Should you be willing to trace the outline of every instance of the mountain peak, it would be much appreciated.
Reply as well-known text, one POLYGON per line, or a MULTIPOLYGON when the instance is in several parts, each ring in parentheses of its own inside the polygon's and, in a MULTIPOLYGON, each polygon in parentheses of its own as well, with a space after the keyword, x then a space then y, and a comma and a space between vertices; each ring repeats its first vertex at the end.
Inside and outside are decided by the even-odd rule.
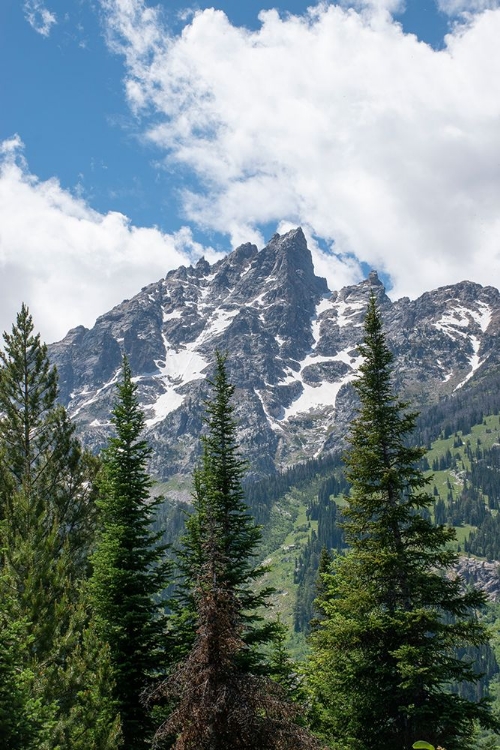
POLYGON ((212 265, 202 258, 195 266, 180 267, 100 317, 91 331, 79 327, 48 349, 60 375, 61 401, 66 404, 87 444, 97 449, 105 443, 111 427, 109 420, 123 353, 128 356, 146 419, 147 435, 154 449, 151 472, 159 478, 189 474, 197 458, 203 419, 203 403, 208 391, 206 376, 211 371, 215 349, 230 352, 229 375, 236 388, 236 417, 241 427, 239 439, 255 473, 268 474, 284 466, 336 448, 355 407, 350 386, 359 366, 358 349, 368 297, 373 292, 380 303, 389 342, 396 358, 396 373, 402 385, 402 396, 414 399, 417 407, 434 403, 442 396, 450 396, 499 364, 500 296, 496 289, 477 287, 466 282, 430 292, 415 300, 390 301, 375 269, 360 283, 330 293, 325 280, 315 275, 312 256, 301 228, 274 235, 262 250, 248 242, 212 265))
POLYGON ((311 255, 310 253, 305 236, 301 227, 299 227, 288 231, 282 235, 275 233, 266 246, 272 248, 276 253, 289 254, 295 255, 294 254, 302 252, 306 257, 311 255))
POLYGON ((376 270, 371 270, 367 278, 368 283, 372 286, 378 286, 382 287, 384 286, 380 279, 376 270))
POLYGON ((277 284, 281 289, 285 286, 314 297, 328 293, 328 287, 325 279, 315 275, 312 256, 307 244, 302 228, 298 227, 282 235, 276 233, 267 244, 259 253, 255 261, 258 266, 261 277, 275 279, 277 284))

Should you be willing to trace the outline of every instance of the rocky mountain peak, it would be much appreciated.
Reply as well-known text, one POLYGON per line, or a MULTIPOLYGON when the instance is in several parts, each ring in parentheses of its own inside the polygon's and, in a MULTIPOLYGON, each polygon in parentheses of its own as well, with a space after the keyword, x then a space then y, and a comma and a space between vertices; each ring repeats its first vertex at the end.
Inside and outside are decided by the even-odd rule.
POLYGON ((315 275, 312 256, 302 229, 299 227, 283 235, 275 234, 259 255, 258 264, 262 274, 276 276, 277 280, 294 285, 302 285, 317 293, 326 293, 328 289, 325 279, 320 279, 315 275))
POLYGON ((258 251, 254 245, 242 245, 221 262, 221 268, 229 264, 238 273, 239 281, 235 288, 235 295, 245 302, 247 297, 259 291, 264 294, 263 301, 270 303, 280 298, 292 305, 305 303, 310 306, 310 300, 328 292, 326 280, 318 278, 315 274, 312 257, 302 230, 298 228, 283 235, 275 234, 262 250, 258 251))
POLYGON ((147 435, 154 449, 152 472, 162 479, 190 473, 199 449, 199 435, 202 428, 203 400, 208 392, 206 377, 210 374, 215 350, 227 351, 230 376, 236 387, 236 411, 242 447, 255 474, 268 474, 287 465, 338 447, 356 405, 351 384, 360 364, 358 346, 369 294, 376 292, 390 345, 396 356, 396 375, 403 397, 409 397, 418 409, 473 384, 478 377, 499 365, 500 297, 498 290, 465 282, 428 292, 416 300, 390 300, 375 270, 361 283, 330 292, 325 279, 316 276, 304 233, 299 227, 283 235, 275 234, 262 250, 247 242, 213 265, 201 258, 195 266, 182 266, 100 317, 91 331, 79 326, 50 348, 50 357, 59 369, 62 399, 77 423, 86 443, 97 448, 105 442, 111 428, 109 420, 123 353, 128 355, 146 418, 147 435))
POLYGON ((367 281, 370 286, 376 286, 383 287, 383 283, 380 280, 378 274, 376 270, 371 270, 367 278, 367 281))

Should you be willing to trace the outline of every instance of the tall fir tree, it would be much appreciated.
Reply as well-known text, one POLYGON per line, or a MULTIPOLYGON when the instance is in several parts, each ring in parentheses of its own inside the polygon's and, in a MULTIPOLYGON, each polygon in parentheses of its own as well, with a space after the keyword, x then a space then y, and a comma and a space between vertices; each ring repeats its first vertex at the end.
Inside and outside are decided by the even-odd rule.
POLYGON ((166 587, 169 569, 164 560, 165 547, 160 544, 160 536, 151 530, 155 508, 162 500, 150 498, 151 481, 146 469, 150 451, 148 444, 141 436, 144 426, 144 416, 139 405, 128 360, 124 357, 121 381, 118 386, 118 396, 111 418, 117 432, 102 455, 103 468, 100 483, 97 547, 92 557, 93 570, 90 583, 90 589, 99 632, 109 646, 115 682, 115 696, 120 712, 124 746, 129 750, 149 747, 154 728, 150 713, 142 701, 143 694, 154 678, 161 674, 166 662, 164 606, 158 597, 166 587))
MULTIPOLYGON (((64 408, 57 404, 57 373, 48 360, 46 347, 34 333, 33 323, 27 307, 23 305, 10 334, 4 333, 5 349, 0 354, 0 541, 1 566, 0 599, 16 604, 4 610, 5 628, 17 631, 22 642, 10 653, 16 653, 19 659, 16 671, 31 678, 23 683, 32 705, 42 707, 38 733, 24 747, 72 747, 55 740, 54 729, 59 722, 71 723, 67 713, 77 699, 78 687, 70 675, 78 637, 69 639, 69 633, 74 631, 74 616, 80 605, 80 583, 87 573, 87 559, 94 532, 93 482, 98 462, 82 451, 64 408)), ((80 667, 86 671, 85 679, 90 680, 95 667, 85 649, 80 653, 80 667)), ((100 697, 104 699, 110 686, 102 684, 100 697)))
POLYGON ((173 605, 172 629, 177 645, 178 658, 186 655, 193 644, 196 630, 195 593, 200 574, 207 562, 206 549, 207 520, 216 525, 218 553, 226 564, 221 576, 225 584, 235 593, 244 616, 242 636, 248 647, 240 656, 246 659, 248 668, 268 670, 259 647, 270 644, 279 627, 271 621, 266 621, 258 611, 267 601, 272 589, 263 587, 259 590, 257 583, 267 569, 255 562, 262 531, 254 522, 245 503, 242 482, 247 466, 240 454, 232 400, 235 389, 229 380, 226 365, 226 356, 217 351, 214 377, 209 382, 212 388, 212 397, 205 403, 207 432, 201 437, 202 447, 201 465, 194 473, 193 511, 186 523, 186 531, 177 558, 181 579, 173 605))
MULTIPOLYGON (((22 539, 29 540, 33 550, 46 546, 50 553, 50 561, 53 566, 63 558, 69 575, 80 577, 85 574, 88 554, 95 530, 94 481, 98 464, 90 455, 83 453, 65 409, 57 403, 58 390, 56 369, 50 365, 46 346, 34 332, 33 322, 27 306, 23 305, 11 334, 4 333, 5 350, 0 353, 0 505, 0 517, 6 520, 3 530, 5 560, 17 550, 17 545, 22 539)), ((27 614, 33 625, 41 629, 35 640, 39 651, 43 628, 50 625, 39 602, 33 602, 28 607, 27 614)), ((11 561, 21 582, 28 572, 23 570, 23 560, 11 561)), ((25 593, 32 597, 37 589, 35 584, 25 593)), ((44 571, 43 576, 42 589, 46 587, 47 575, 44 571)), ((35 565, 31 574, 37 573, 35 565)))
POLYGON ((260 530, 253 522, 243 501, 242 479, 246 466, 240 456, 231 401, 235 389, 228 380, 225 357, 217 352, 212 398, 206 403, 208 432, 202 437, 203 451, 201 467, 195 472, 195 511, 188 521, 182 563, 188 576, 187 621, 193 621, 194 637, 188 654, 153 695, 153 700, 167 699, 174 702, 173 711, 158 733, 157 739, 174 741, 173 747, 179 750, 258 750, 319 749, 320 743, 295 722, 300 708, 288 699, 286 679, 289 673, 283 651, 267 669, 283 678, 283 685, 261 673, 263 666, 255 646, 269 640, 269 632, 262 630, 255 609, 265 601, 267 592, 255 593, 254 582, 264 570, 255 565, 256 547, 260 539, 260 530))
POLYGON ((488 639, 485 629, 477 620, 477 610, 484 602, 484 595, 476 590, 464 591, 461 580, 447 576, 457 558, 450 546, 455 530, 434 524, 420 512, 433 504, 433 496, 426 490, 429 482, 418 467, 425 450, 409 444, 416 417, 394 393, 392 383, 393 356, 387 345, 376 300, 372 295, 368 307, 363 344, 358 348, 364 359, 355 385, 361 404, 352 425, 349 450, 346 456, 346 475, 351 487, 344 513, 343 527, 350 552, 335 559, 329 573, 324 574, 318 603, 322 615, 311 638, 313 649, 310 672, 317 722, 328 739, 355 750, 410 750, 414 741, 423 739, 451 750, 463 748, 477 721, 487 726, 494 724, 487 705, 466 700, 450 690, 450 683, 477 680, 474 665, 457 657, 457 647, 481 645, 488 639))

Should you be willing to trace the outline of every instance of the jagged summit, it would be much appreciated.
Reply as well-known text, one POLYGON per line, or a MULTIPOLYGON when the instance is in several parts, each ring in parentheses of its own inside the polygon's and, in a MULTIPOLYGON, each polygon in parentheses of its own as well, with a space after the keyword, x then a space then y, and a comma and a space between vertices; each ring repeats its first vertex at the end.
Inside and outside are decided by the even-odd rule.
POLYGON ((428 293, 413 302, 406 298, 392 303, 375 270, 358 284, 330 291, 324 278, 317 277, 304 234, 299 227, 283 235, 275 234, 262 250, 247 242, 213 265, 202 258, 193 266, 182 266, 100 317, 91 331, 79 326, 50 348, 50 355, 59 370, 62 397, 88 445, 102 446, 110 430, 109 419, 123 352, 128 356, 146 416, 148 436, 154 450, 152 470, 159 478, 190 473, 197 454, 203 413, 203 400, 208 392, 206 377, 211 371, 215 348, 229 353, 229 374, 237 389, 236 407, 242 445, 254 473, 271 473, 278 468, 337 447, 355 408, 351 384, 360 362, 357 349, 369 294, 375 292, 382 310, 389 343, 396 354, 396 371, 402 391, 422 406, 455 392, 498 363, 498 334, 500 326, 500 296, 498 290, 465 282, 428 293))
POLYGON ((368 283, 372 286, 382 286, 383 288, 383 284, 379 278, 378 274, 376 270, 371 270, 367 278, 368 283))

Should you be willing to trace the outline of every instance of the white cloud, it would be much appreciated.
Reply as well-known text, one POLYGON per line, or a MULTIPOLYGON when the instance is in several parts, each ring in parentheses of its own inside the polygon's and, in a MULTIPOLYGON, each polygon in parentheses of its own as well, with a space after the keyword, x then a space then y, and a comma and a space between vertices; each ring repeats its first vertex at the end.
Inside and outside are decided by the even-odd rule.
POLYGON ((130 104, 144 119, 145 132, 176 166, 187 168, 197 179, 197 186, 183 196, 186 213, 193 222, 231 234, 234 244, 253 237, 261 224, 284 221, 309 226, 312 234, 334 244, 340 258, 366 262, 392 276, 395 296, 417 293, 465 278, 500 286, 500 46, 500 11, 491 10, 471 18, 447 37, 447 48, 437 51, 404 32, 388 13, 399 5, 388 0, 369 3, 361 10, 323 3, 301 16, 280 17, 276 11, 261 12, 261 28, 255 31, 234 27, 220 10, 198 12, 175 38, 162 27, 159 10, 148 8, 142 0, 106 0, 105 6, 113 45, 125 55, 127 92, 130 104))
POLYGON ((57 23, 57 19, 54 13, 53 13, 46 8, 42 0, 25 0, 23 8, 26 19, 35 31, 46 37, 49 36, 52 26, 57 23))
POLYGON ((206 250, 194 241, 189 229, 183 228, 173 235, 165 235, 155 228, 139 228, 132 225, 124 215, 114 212, 103 215, 93 210, 83 201, 62 188, 56 179, 40 181, 30 173, 22 155, 22 142, 17 136, 0 144, 0 273, 2 280, 2 293, 0 297, 0 332, 9 331, 23 300, 30 307, 36 328, 48 342, 61 338, 70 328, 80 324, 91 326, 98 315, 107 311, 114 305, 135 294, 145 285, 163 277, 168 270, 190 262, 204 254, 212 261, 216 257, 210 249, 206 250))
POLYGON ((456 16, 464 14, 473 14, 482 12, 486 10, 490 10, 498 8, 500 5, 500 0, 436 0, 439 10, 451 16, 456 16))
POLYGON ((346 8, 352 8, 360 10, 366 9, 380 13, 387 13, 391 14, 401 12, 405 9, 405 0, 342 0, 339 4, 346 8))

